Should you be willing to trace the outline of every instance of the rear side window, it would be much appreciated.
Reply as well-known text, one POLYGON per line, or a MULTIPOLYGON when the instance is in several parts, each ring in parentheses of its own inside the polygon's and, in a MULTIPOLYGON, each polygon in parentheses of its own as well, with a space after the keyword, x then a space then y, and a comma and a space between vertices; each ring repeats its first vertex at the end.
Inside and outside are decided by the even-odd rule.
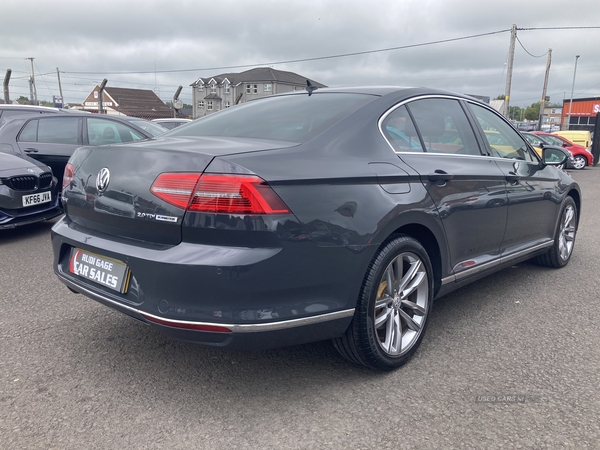
POLYGON ((295 142, 302 143, 308 141, 377 97, 363 94, 333 93, 316 93, 312 95, 292 95, 277 97, 270 97, 248 102, 237 106, 226 109, 197 120, 184 127, 179 127, 169 132, 169 136, 218 136, 252 138, 295 142))
POLYGON ((441 98, 437 99, 432 98, 413 101, 407 105, 415 121, 418 130, 424 143, 427 152, 472 155, 482 155, 473 130, 458 100, 441 98))
POLYGON ((18 140, 24 142, 33 142, 37 141, 37 136, 38 120, 30 120, 26 125, 21 132, 19 136, 18 140))
POLYGON ((56 118, 39 118, 38 133, 37 141, 45 143, 70 144, 76 145, 81 143, 79 128, 80 119, 76 117, 60 117, 56 118))
POLYGON ((387 116, 382 125, 382 130, 389 143, 393 146, 396 152, 422 152, 423 148, 415 127, 409 114, 405 106, 400 106, 387 116))

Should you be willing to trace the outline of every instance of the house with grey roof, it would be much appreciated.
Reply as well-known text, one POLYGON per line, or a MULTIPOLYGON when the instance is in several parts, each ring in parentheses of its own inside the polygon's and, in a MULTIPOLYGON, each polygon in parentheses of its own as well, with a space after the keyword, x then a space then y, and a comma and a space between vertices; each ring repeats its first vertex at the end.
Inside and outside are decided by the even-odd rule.
MULTIPOLYGON (((106 114, 119 115, 123 115, 147 119, 164 118, 168 118, 173 116, 173 112, 152 90, 121 88, 106 86, 103 93, 103 109, 106 114)), ((83 102, 83 109, 87 111, 98 112, 98 107, 99 87, 98 84, 83 102)))
MULTIPOLYGON (((193 118, 201 117, 243 102, 266 96, 305 89, 308 78, 292 72, 278 70, 268 67, 260 67, 237 73, 225 73, 210 77, 201 77, 191 84, 192 90, 193 118)), ((317 87, 328 87, 311 79, 311 83, 317 87)))

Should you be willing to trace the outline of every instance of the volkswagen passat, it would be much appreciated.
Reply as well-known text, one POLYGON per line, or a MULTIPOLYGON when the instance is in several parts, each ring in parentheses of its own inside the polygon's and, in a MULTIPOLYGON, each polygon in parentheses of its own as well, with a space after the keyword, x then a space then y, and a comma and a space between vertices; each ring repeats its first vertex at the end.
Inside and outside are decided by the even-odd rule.
POLYGON ((374 369, 389 370, 406 363, 423 338, 434 299, 501 268, 532 258, 547 266, 559 268, 567 265, 573 250, 581 204, 579 186, 557 167, 567 158, 560 148, 545 147, 541 158, 506 120, 487 106, 467 97, 423 88, 324 89, 268 97, 227 109, 149 141, 100 148, 82 147, 73 154, 65 170, 62 196, 66 214, 53 228, 54 271, 67 287, 154 327, 175 338, 212 346, 257 349, 332 339, 343 357, 374 369), (491 145, 487 136, 501 135, 502 145, 491 145))

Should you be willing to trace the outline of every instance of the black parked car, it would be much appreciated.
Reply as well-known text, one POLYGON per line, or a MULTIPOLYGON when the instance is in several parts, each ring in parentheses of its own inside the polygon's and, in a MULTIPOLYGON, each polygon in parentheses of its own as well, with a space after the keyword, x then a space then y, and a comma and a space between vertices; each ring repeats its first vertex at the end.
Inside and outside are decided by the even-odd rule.
POLYGON ((312 93, 292 93, 264 98, 227 109, 150 141, 98 149, 79 148, 67 165, 63 201, 67 215, 53 227, 54 269, 60 280, 72 289, 180 339, 218 347, 264 348, 331 339, 345 358, 375 369, 388 370, 403 365, 416 350, 423 337, 434 299, 485 275, 530 258, 550 267, 564 267, 571 258, 581 205, 580 188, 567 174, 553 166, 564 163, 566 157, 562 149, 546 147, 541 159, 510 123, 489 107, 467 97, 423 88, 320 89, 312 93), (505 144, 500 147, 491 146, 485 135, 502 134, 505 144))
POLYGON ((0 229, 11 228, 53 218, 61 213, 58 204, 58 181, 52 174, 50 168, 30 158, 0 153, 0 229))
POLYGON ((127 120, 116 116, 96 115, 85 113, 46 114, 42 116, 20 116, 0 121, 0 151, 22 155, 27 155, 51 167, 61 186, 64 169, 69 158, 73 153, 75 149, 83 145, 102 145, 132 142, 152 138, 152 134, 127 120))

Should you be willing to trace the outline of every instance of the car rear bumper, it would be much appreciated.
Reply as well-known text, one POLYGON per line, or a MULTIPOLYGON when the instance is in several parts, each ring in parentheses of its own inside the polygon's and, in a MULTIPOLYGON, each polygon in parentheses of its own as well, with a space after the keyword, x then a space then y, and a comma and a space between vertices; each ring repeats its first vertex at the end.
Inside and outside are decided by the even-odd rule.
POLYGON ((59 279, 71 289, 149 325, 176 339, 214 346, 248 349, 270 348, 324 340, 341 336, 352 320, 356 298, 362 279, 362 255, 345 248, 321 248, 310 241, 292 244, 292 248, 240 248, 183 243, 169 248, 147 248, 91 235, 75 227, 65 217, 53 226, 52 241, 55 256, 54 270, 59 279), (124 295, 71 272, 69 264, 72 247, 124 262, 131 269, 131 285, 124 295), (307 251, 317 252, 308 257, 307 251))

